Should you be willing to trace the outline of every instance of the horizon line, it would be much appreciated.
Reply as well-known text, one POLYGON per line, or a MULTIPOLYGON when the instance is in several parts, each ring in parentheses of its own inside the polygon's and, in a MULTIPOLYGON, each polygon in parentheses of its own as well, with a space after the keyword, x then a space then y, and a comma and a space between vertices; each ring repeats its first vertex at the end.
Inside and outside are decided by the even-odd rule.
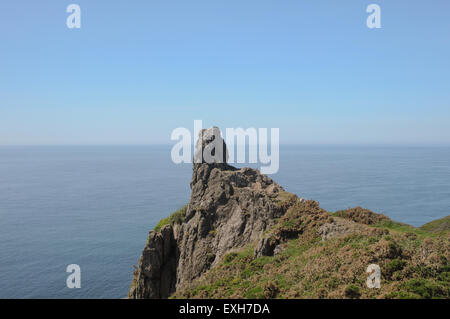
MULTIPOLYGON (((367 146, 376 147, 450 147, 450 143, 280 143, 279 146, 334 146, 338 147, 340 146, 369 147, 367 146)), ((0 147, 106 147, 110 147, 119 146, 123 147, 144 146, 174 146, 176 142, 172 143, 116 143, 118 144, 110 143, 105 143, 85 144, 81 143, 67 144, 6 144, 0 144, 0 147)), ((255 144, 250 144, 246 143, 245 146, 252 146, 255 144)), ((235 146, 242 145, 237 143, 236 142, 235 146)), ((268 143, 267 145, 269 146, 272 144, 268 143)))

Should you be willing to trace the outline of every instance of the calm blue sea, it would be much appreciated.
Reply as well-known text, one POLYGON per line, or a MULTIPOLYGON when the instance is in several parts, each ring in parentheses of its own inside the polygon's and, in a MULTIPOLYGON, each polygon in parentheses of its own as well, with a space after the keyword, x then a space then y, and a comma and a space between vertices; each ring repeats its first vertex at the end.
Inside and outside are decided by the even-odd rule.
MULTIPOLYGON (((150 229, 162 218, 188 202, 191 164, 174 165, 170 159, 170 146, 63 146, 57 147, 0 147, 0 298, 118 298, 125 297, 132 278, 133 264, 136 264, 150 229), (77 263, 81 268, 81 289, 66 289, 66 266, 77 263)), ((282 146, 280 154, 280 172, 271 177, 288 190, 301 196, 319 201, 322 207, 332 211, 360 205, 389 216, 393 219, 416 226, 450 214, 450 147, 368 147, 282 146)))

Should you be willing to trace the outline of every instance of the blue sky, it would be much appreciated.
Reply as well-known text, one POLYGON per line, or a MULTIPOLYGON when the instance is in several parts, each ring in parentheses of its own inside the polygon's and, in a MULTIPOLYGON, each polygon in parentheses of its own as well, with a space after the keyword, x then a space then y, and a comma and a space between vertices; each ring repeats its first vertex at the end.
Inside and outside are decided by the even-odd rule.
POLYGON ((139 144, 170 143, 170 131, 179 126, 193 129, 193 120, 202 119, 205 126, 234 127, 279 127, 281 143, 320 144, 450 144, 450 2, 446 0, 424 1, 386 1, 260 0, 122 1, 82 0, 26 1, 16 0, 0 2, 0 144, 139 144), (66 6, 75 2, 81 6, 82 29, 75 30, 66 28, 66 6), (366 28, 366 6, 371 3, 380 4, 382 12, 382 29, 366 28))

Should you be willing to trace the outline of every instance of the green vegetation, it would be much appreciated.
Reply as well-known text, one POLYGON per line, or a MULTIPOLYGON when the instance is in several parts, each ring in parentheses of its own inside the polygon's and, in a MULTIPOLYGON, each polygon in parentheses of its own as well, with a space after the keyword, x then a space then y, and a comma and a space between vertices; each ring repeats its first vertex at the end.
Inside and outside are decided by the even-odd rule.
POLYGON ((375 213, 367 209, 358 206, 358 207, 351 208, 344 210, 340 210, 333 213, 333 216, 345 218, 356 222, 368 225, 372 225, 384 221, 389 221, 388 217, 384 215, 375 213))
POLYGON ((158 224, 155 226, 154 231, 160 231, 163 226, 171 224, 169 225, 181 224, 183 221, 185 217, 188 205, 187 203, 186 205, 170 215, 169 217, 160 220, 158 224))
POLYGON ((388 298, 409 299, 437 299, 450 298, 450 289, 448 283, 445 285, 435 282, 427 280, 420 278, 414 278, 402 284, 402 290, 396 291, 389 294, 388 298))
POLYGON ((446 232, 450 231, 450 216, 448 216, 441 219, 430 222, 419 228, 422 230, 428 232, 438 233, 439 232, 446 232))
POLYGON ((213 229, 215 230, 210 230, 209 233, 209 235, 214 236, 217 234, 217 230, 213 229))
POLYGON ((345 292, 346 297, 353 299, 355 299, 360 298, 361 294, 360 292, 360 288, 353 284, 351 284, 346 287, 345 292))
POLYGON ((421 238, 429 237, 434 235, 430 233, 419 228, 415 228, 412 226, 406 224, 395 222, 391 220, 388 221, 384 221, 380 222, 375 225, 374 226, 378 228, 387 229, 393 232, 400 233, 410 233, 415 234, 421 238))
MULTIPOLYGON (((360 208, 357 216, 364 221, 354 233, 345 234, 323 241, 317 231, 320 226, 342 217, 335 217, 320 208, 316 202, 308 201, 294 205, 264 236, 278 240, 283 249, 273 256, 254 257, 255 246, 250 245, 238 251, 231 252, 222 257, 221 262, 187 287, 176 292, 172 297, 179 298, 450 298, 450 245, 448 236, 443 236, 372 215, 369 219, 360 215, 360 208), (366 286, 367 266, 373 263, 380 265, 382 276, 380 289, 371 289, 366 286), (376 224, 370 222, 378 219, 376 224)), ((344 212, 339 215, 352 220, 355 215, 344 212)), ((289 196, 285 196, 285 200, 290 200, 289 196)))
POLYGON ((383 274, 388 277, 390 277, 397 271, 399 271, 403 269, 407 263, 405 260, 398 258, 396 258, 387 263, 384 269, 383 274))
POLYGON ((263 298, 263 294, 272 289, 271 295, 277 289, 272 285, 267 285, 263 287, 268 281, 262 281, 254 284, 253 280, 255 275, 264 273, 263 267, 272 258, 268 257, 253 259, 253 247, 249 246, 238 252, 232 252, 225 255, 222 260, 222 264, 218 267, 211 270, 217 277, 213 282, 200 284, 187 293, 186 297, 191 296, 214 297, 216 293, 220 291, 221 296, 230 297, 241 289, 245 298, 263 298), (239 275, 234 274, 234 271, 240 269, 239 275))
POLYGON ((282 207, 283 205, 287 205, 291 202, 293 202, 297 200, 298 199, 296 195, 285 191, 282 191, 278 193, 276 198, 275 199, 276 202, 279 207, 282 207))

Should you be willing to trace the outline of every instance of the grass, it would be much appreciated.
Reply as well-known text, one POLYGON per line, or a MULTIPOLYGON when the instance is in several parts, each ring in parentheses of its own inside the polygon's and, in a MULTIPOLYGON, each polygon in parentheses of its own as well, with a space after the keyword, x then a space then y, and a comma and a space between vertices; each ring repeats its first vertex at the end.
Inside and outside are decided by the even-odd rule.
POLYGON ((426 237, 435 237, 435 235, 427 231, 405 224, 392 221, 382 221, 373 226, 377 228, 387 229, 394 233, 411 233, 416 235, 421 239, 425 238, 426 237))
POLYGON ((158 232, 159 231, 166 225, 170 225, 181 224, 183 221, 185 217, 188 205, 187 203, 186 205, 173 213, 168 217, 160 220, 156 226, 155 225, 154 231, 158 232))

